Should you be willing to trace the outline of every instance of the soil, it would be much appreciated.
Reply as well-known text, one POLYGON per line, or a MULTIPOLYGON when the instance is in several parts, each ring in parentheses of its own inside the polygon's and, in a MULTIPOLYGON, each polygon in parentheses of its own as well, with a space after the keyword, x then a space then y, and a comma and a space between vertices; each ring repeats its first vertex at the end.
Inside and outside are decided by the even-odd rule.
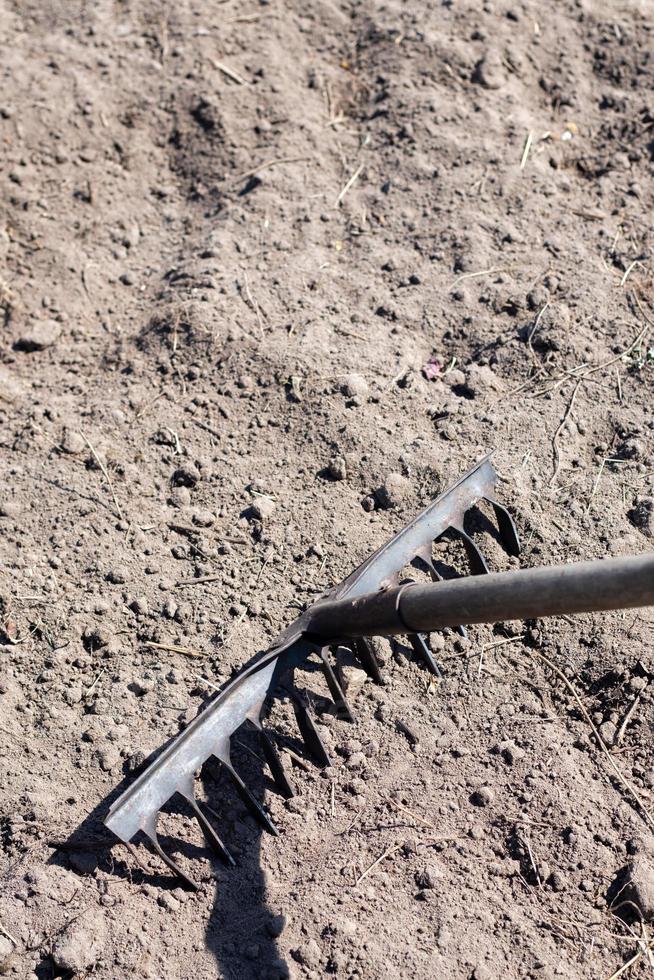
MULTIPOLYGON (((323 590, 338 581, 465 469, 495 446, 500 489, 524 539, 521 565, 642 552, 652 548, 654 323, 651 214, 654 203, 654 66, 651 6, 634 0, 344 3, 0 0, 0 455, 0 627, 0 971, 11 977, 313 978, 608 978, 635 956, 623 976, 647 976, 654 900, 653 616, 649 610, 499 625, 431 638, 445 676, 436 683, 402 642, 380 641, 386 688, 353 675, 357 720, 350 725, 324 710, 317 720, 335 761, 323 772, 307 762, 292 769, 299 795, 287 802, 272 790, 247 741, 234 754, 280 829, 279 838, 260 832, 214 770, 203 780, 239 866, 230 870, 212 858, 196 825, 175 809, 161 817, 162 841, 201 888, 185 892, 141 841, 132 854, 101 827, 109 803, 151 752, 181 728, 230 676, 323 590), (640 809, 599 747, 588 720, 599 730, 612 764, 644 804, 640 809)), ((491 546, 494 568, 511 564, 491 546)))

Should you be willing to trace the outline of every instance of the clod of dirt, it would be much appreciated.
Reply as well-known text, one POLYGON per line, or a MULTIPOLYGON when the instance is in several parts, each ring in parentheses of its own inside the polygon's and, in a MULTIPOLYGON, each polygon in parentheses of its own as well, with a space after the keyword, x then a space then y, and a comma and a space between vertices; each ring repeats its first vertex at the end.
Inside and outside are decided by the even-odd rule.
POLYGON ((471 795, 470 800, 473 805, 480 807, 485 807, 490 805, 494 802, 495 794, 491 787, 483 786, 474 791, 471 795))
POLYGON ((353 373, 344 378, 341 385, 341 392, 348 397, 358 397, 363 398, 367 396, 369 391, 369 385, 365 378, 359 374, 353 373))
POLYGON ((177 468, 171 477, 171 481, 174 486, 191 488, 195 487, 201 478, 199 470, 193 464, 187 464, 177 468))
POLYGON ((473 75, 473 80, 485 88, 493 90, 501 88, 505 83, 507 79, 507 73, 502 61, 501 54, 496 50, 492 49, 487 51, 483 57, 476 65, 473 75))
POLYGON ((375 491, 375 495, 377 502, 382 509, 389 509, 399 507, 408 494, 411 486, 409 481, 405 477, 398 473, 390 473, 386 479, 383 485, 375 491))
POLYGON ((327 469, 328 474, 331 479, 338 481, 345 480, 347 476, 347 470, 345 458, 339 456, 330 460, 327 469))
POLYGON ((632 508, 627 513, 628 520, 648 537, 652 537, 654 533, 653 527, 654 521, 654 499, 650 497, 642 497, 637 500, 632 508))
POLYGON ((128 581, 129 575, 127 568, 124 566, 114 566, 107 571, 106 577, 107 581, 113 584, 123 584, 128 581))
POLYGON ((368 678, 366 672, 361 669, 354 667, 349 667, 341 673, 344 692, 350 700, 354 701, 366 683, 368 678))
POLYGON ((24 392, 24 388, 18 378, 14 377, 10 370, 4 367, 0 366, 0 402, 14 403, 18 401, 24 392))
POLYGON ((34 352, 43 350, 52 346, 56 343, 61 334, 61 325, 58 321, 51 319, 32 322, 17 339, 14 345, 14 349, 26 352, 34 352))
POLYGON ((52 951, 52 958, 56 966, 63 970, 71 971, 75 974, 82 974, 91 969, 100 957, 104 946, 107 941, 107 927, 103 916, 98 915, 91 918, 77 919, 57 938, 52 951))
POLYGON ((252 505, 252 512, 254 517, 262 521, 272 516, 272 515, 276 508, 276 502, 271 498, 266 496, 262 496, 256 498, 252 505))
POLYGON ((654 920, 654 863, 650 855, 640 854, 621 871, 610 890, 610 895, 614 912, 629 921, 641 917, 646 921, 654 920))
POLYGON ((63 452, 73 455, 82 453, 86 447, 86 443, 81 435, 73 430, 66 428, 64 430, 60 446, 63 452))
POLYGON ((8 500, 0 501, 0 519, 2 517, 15 520, 19 517, 22 509, 19 501, 13 500, 8 500))

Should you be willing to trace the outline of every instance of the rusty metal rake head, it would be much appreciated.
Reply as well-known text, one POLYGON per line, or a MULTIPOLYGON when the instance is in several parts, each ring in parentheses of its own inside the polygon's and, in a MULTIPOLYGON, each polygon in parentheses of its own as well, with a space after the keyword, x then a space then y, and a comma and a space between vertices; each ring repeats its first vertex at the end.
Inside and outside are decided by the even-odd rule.
MULTIPOLYGON (((210 757, 217 759, 232 780, 235 789, 254 818, 272 835, 278 832, 264 807, 252 794, 234 768, 230 756, 230 739, 246 720, 258 730, 262 752, 278 790, 289 798, 294 792, 272 736, 262 727, 273 697, 281 695, 291 698, 300 734, 309 754, 321 768, 331 763, 309 705, 294 684, 294 671, 317 654, 329 691, 342 718, 353 720, 352 711, 332 660, 333 640, 325 647, 310 630, 312 606, 278 637, 272 649, 256 656, 160 754, 112 806, 104 823, 126 844, 141 830, 149 839, 160 857, 190 888, 196 886, 161 847, 156 833, 159 811, 176 792, 187 800, 209 842, 227 863, 235 863, 212 823, 215 813, 196 799, 194 788, 196 774, 210 757)), ((435 582, 441 578, 433 562, 433 543, 446 534, 457 536, 463 544, 472 574, 483 574, 489 571, 485 558, 463 526, 466 513, 484 499, 494 510, 501 542, 509 555, 518 555, 520 548, 517 532, 508 511, 493 496, 497 474, 488 455, 337 586, 319 598, 318 604, 339 599, 353 599, 399 585, 401 572, 410 564, 420 564, 435 582)), ((371 643, 365 638, 346 641, 357 661, 375 683, 384 683, 371 643)), ((409 636, 414 651, 431 673, 440 674, 424 634, 416 633, 409 636)))

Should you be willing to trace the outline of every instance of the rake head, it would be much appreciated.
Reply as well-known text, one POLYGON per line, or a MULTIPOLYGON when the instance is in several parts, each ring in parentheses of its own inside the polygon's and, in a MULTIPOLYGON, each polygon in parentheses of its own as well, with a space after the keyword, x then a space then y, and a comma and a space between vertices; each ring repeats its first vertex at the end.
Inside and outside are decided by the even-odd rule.
MULTIPOLYGON (((307 753, 320 768, 330 765, 330 756, 322 740, 310 706, 295 684, 295 672, 317 658, 340 718, 352 721, 354 717, 332 657, 337 646, 346 646, 375 684, 384 683, 372 645, 366 637, 325 646, 308 630, 311 610, 307 610, 278 637, 272 648, 252 659, 188 726, 162 750, 155 760, 113 804, 104 824, 126 844, 141 830, 166 864, 189 888, 197 886, 161 847, 156 830, 160 809, 177 793, 186 799, 210 844, 227 863, 235 863, 214 825, 215 813, 195 798, 195 776, 211 756, 223 767, 250 813, 268 833, 278 834, 270 816, 241 779, 230 759, 230 739, 246 721, 257 729, 262 752, 278 791, 287 798, 295 794, 272 734, 263 727, 274 697, 289 697, 307 753)), ((339 599, 353 599, 399 585, 402 571, 409 565, 419 566, 436 582, 441 578, 433 562, 433 543, 445 535, 458 537, 464 546, 472 575, 488 573, 487 561, 463 526, 466 513, 482 500, 494 510, 500 540, 508 554, 518 556, 520 548, 517 532, 509 513, 493 496, 497 475, 488 455, 344 580, 320 598, 312 611, 321 603, 339 599)), ((424 633, 414 633, 408 637, 417 656, 432 674, 441 675, 424 633)))

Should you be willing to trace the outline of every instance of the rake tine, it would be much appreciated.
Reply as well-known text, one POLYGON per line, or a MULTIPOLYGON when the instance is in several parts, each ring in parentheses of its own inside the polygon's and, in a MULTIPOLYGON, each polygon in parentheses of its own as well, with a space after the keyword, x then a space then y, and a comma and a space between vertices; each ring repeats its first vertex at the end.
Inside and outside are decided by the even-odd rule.
POLYGON ((321 738, 311 714, 305 704, 297 698, 294 698, 293 703, 294 710, 301 734, 307 748, 313 756, 320 768, 331 767, 331 759, 321 738))
POLYGON ((380 670, 379 665, 370 641, 366 637, 357 639, 353 643, 352 650, 359 660, 363 669, 374 682, 379 685, 384 686, 385 682, 380 670))
POLYGON ((273 741, 261 727, 260 732, 260 743, 267 763, 279 792, 287 799, 291 798, 295 795, 295 791, 288 777, 273 741))
POLYGON ((521 551, 521 545, 517 529, 509 511, 492 497, 484 498, 490 503, 493 508, 496 518, 501 539, 503 546, 509 555, 516 557, 520 555, 521 551))
POLYGON ((484 556, 477 546, 473 539, 469 536, 462 526, 452 525, 454 531, 461 539, 464 546, 469 563, 472 575, 488 574, 490 570, 484 556))
POLYGON ((350 722, 355 722, 355 717, 348 702, 344 691, 329 660, 328 655, 329 647, 323 647, 320 651, 319 655, 322 661, 324 675, 333 700, 339 712, 339 716, 350 722))
POLYGON ((416 633, 414 634, 409 634, 409 640, 415 653, 424 663, 430 672, 442 679, 443 675, 428 646, 426 635, 423 633, 416 633))
POLYGON ((197 891, 199 887, 177 864, 163 849, 160 844, 156 830, 156 817, 152 821, 153 827, 148 829, 143 828, 146 835, 161 859, 167 866, 190 890, 197 891))
POLYGON ((275 825, 265 810, 251 793, 241 778, 231 765, 223 761, 235 785, 240 797, 252 816, 260 823, 260 825, 274 836, 278 836, 278 831, 275 825))
POLYGON ((187 798, 187 801, 191 807, 198 822, 208 842, 221 859, 226 863, 232 866, 236 866, 236 862, 218 835, 205 815, 200 808, 195 798, 187 798))

